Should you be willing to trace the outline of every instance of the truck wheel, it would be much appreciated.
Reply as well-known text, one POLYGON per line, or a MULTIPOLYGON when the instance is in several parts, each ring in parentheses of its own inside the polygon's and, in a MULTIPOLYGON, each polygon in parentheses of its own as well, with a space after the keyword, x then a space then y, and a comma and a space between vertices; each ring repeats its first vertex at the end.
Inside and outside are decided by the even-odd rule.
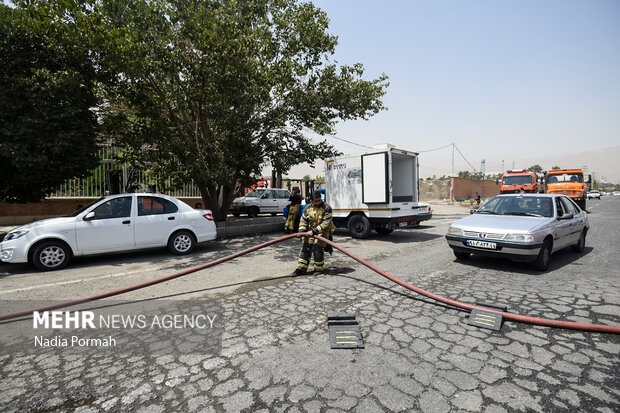
POLYGON ((248 216, 251 218, 256 218, 259 212, 259 209, 256 207, 250 207, 248 211, 248 216))
POLYGON ((549 265, 551 252, 551 243, 547 238, 543 244, 539 253, 536 259, 532 264, 533 268, 540 271, 546 271, 549 265))
POLYGON ((348 225, 348 229, 352 237, 357 238, 366 238, 370 235, 371 227, 370 222, 366 216, 358 214, 353 216, 349 218, 348 225))
POLYGON ((38 245, 32 254, 31 258, 31 262, 37 269, 45 271, 57 270, 67 266, 71 258, 71 250, 64 242, 58 241, 47 241, 38 245))
POLYGON ((375 228, 375 231, 380 235, 387 235, 393 232, 393 229, 386 228, 382 227, 377 227, 379 228, 375 228))
POLYGON ((185 255, 190 253, 194 250, 196 242, 192 233, 186 230, 181 230, 172 234, 168 242, 168 247, 169 251, 176 255, 185 255))

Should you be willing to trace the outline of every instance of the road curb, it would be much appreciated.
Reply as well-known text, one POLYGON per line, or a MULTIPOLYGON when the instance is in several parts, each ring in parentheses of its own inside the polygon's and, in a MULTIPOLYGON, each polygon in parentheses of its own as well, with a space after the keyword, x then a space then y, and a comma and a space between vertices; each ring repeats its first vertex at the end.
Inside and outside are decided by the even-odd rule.
POLYGON ((253 235, 274 232, 283 232, 284 228, 285 220, 283 216, 276 216, 274 217, 262 217, 233 220, 221 222, 216 222, 217 232, 217 238, 226 238, 245 235, 253 235))

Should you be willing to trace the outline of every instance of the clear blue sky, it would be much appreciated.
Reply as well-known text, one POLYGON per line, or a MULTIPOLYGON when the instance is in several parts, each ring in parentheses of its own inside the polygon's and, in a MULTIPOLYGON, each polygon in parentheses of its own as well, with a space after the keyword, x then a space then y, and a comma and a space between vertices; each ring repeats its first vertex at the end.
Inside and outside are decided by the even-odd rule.
MULTIPOLYGON (((482 158, 487 160, 487 173, 499 168, 503 159, 508 169, 513 159, 527 159, 534 152, 566 154, 620 145, 620 0, 421 1, 371 0, 315 0, 314 4, 326 11, 330 19, 329 31, 340 38, 334 58, 341 64, 363 63, 369 78, 385 73, 390 77, 390 85, 384 100, 389 109, 366 121, 355 121, 339 124, 337 137, 369 145, 388 142, 406 149, 421 151, 436 148, 454 142, 478 170, 482 158)), ((424 154, 424 160, 446 166, 451 154, 450 148, 424 154)), ((364 149, 332 139, 337 148, 346 153, 359 152, 364 149)), ((466 169, 464 161, 457 170, 466 169)))

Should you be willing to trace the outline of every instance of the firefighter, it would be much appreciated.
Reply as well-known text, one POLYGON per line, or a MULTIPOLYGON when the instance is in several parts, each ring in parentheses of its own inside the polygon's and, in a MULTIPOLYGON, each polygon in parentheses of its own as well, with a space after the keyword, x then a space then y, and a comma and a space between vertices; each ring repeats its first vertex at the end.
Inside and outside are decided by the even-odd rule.
POLYGON ((332 221, 332 210, 330 206, 321 200, 321 192, 315 191, 312 196, 312 205, 305 210, 300 221, 299 231, 296 236, 298 238, 304 237, 302 247, 299 255, 297 269, 293 272, 292 277, 306 274, 312 253, 314 257, 314 275, 316 275, 324 273, 324 247, 331 253, 331 248, 326 248, 326 244, 310 237, 313 235, 320 235, 325 238, 330 238, 335 229, 335 226, 332 221))
POLYGON ((298 218, 301 205, 301 197, 299 194, 299 189, 294 187, 293 194, 289 199, 289 208, 287 220, 285 224, 285 233, 291 233, 295 232, 295 225, 298 218))

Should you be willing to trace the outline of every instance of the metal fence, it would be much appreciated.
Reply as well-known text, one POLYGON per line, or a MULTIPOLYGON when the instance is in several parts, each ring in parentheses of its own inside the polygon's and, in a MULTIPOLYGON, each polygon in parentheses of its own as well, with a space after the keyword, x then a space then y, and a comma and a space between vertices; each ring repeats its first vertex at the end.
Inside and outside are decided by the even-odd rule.
POLYGON ((192 184, 186 184, 178 189, 171 189, 173 185, 170 178, 161 179, 158 175, 133 168, 125 163, 120 163, 113 158, 121 152, 120 148, 108 144, 100 147, 98 154, 100 161, 99 166, 93 170, 90 176, 85 178, 75 178, 67 181, 50 194, 48 198, 73 197, 99 197, 113 193, 136 192, 151 192, 158 181, 164 185, 163 189, 160 184, 155 190, 177 197, 201 197, 198 187, 192 184))

